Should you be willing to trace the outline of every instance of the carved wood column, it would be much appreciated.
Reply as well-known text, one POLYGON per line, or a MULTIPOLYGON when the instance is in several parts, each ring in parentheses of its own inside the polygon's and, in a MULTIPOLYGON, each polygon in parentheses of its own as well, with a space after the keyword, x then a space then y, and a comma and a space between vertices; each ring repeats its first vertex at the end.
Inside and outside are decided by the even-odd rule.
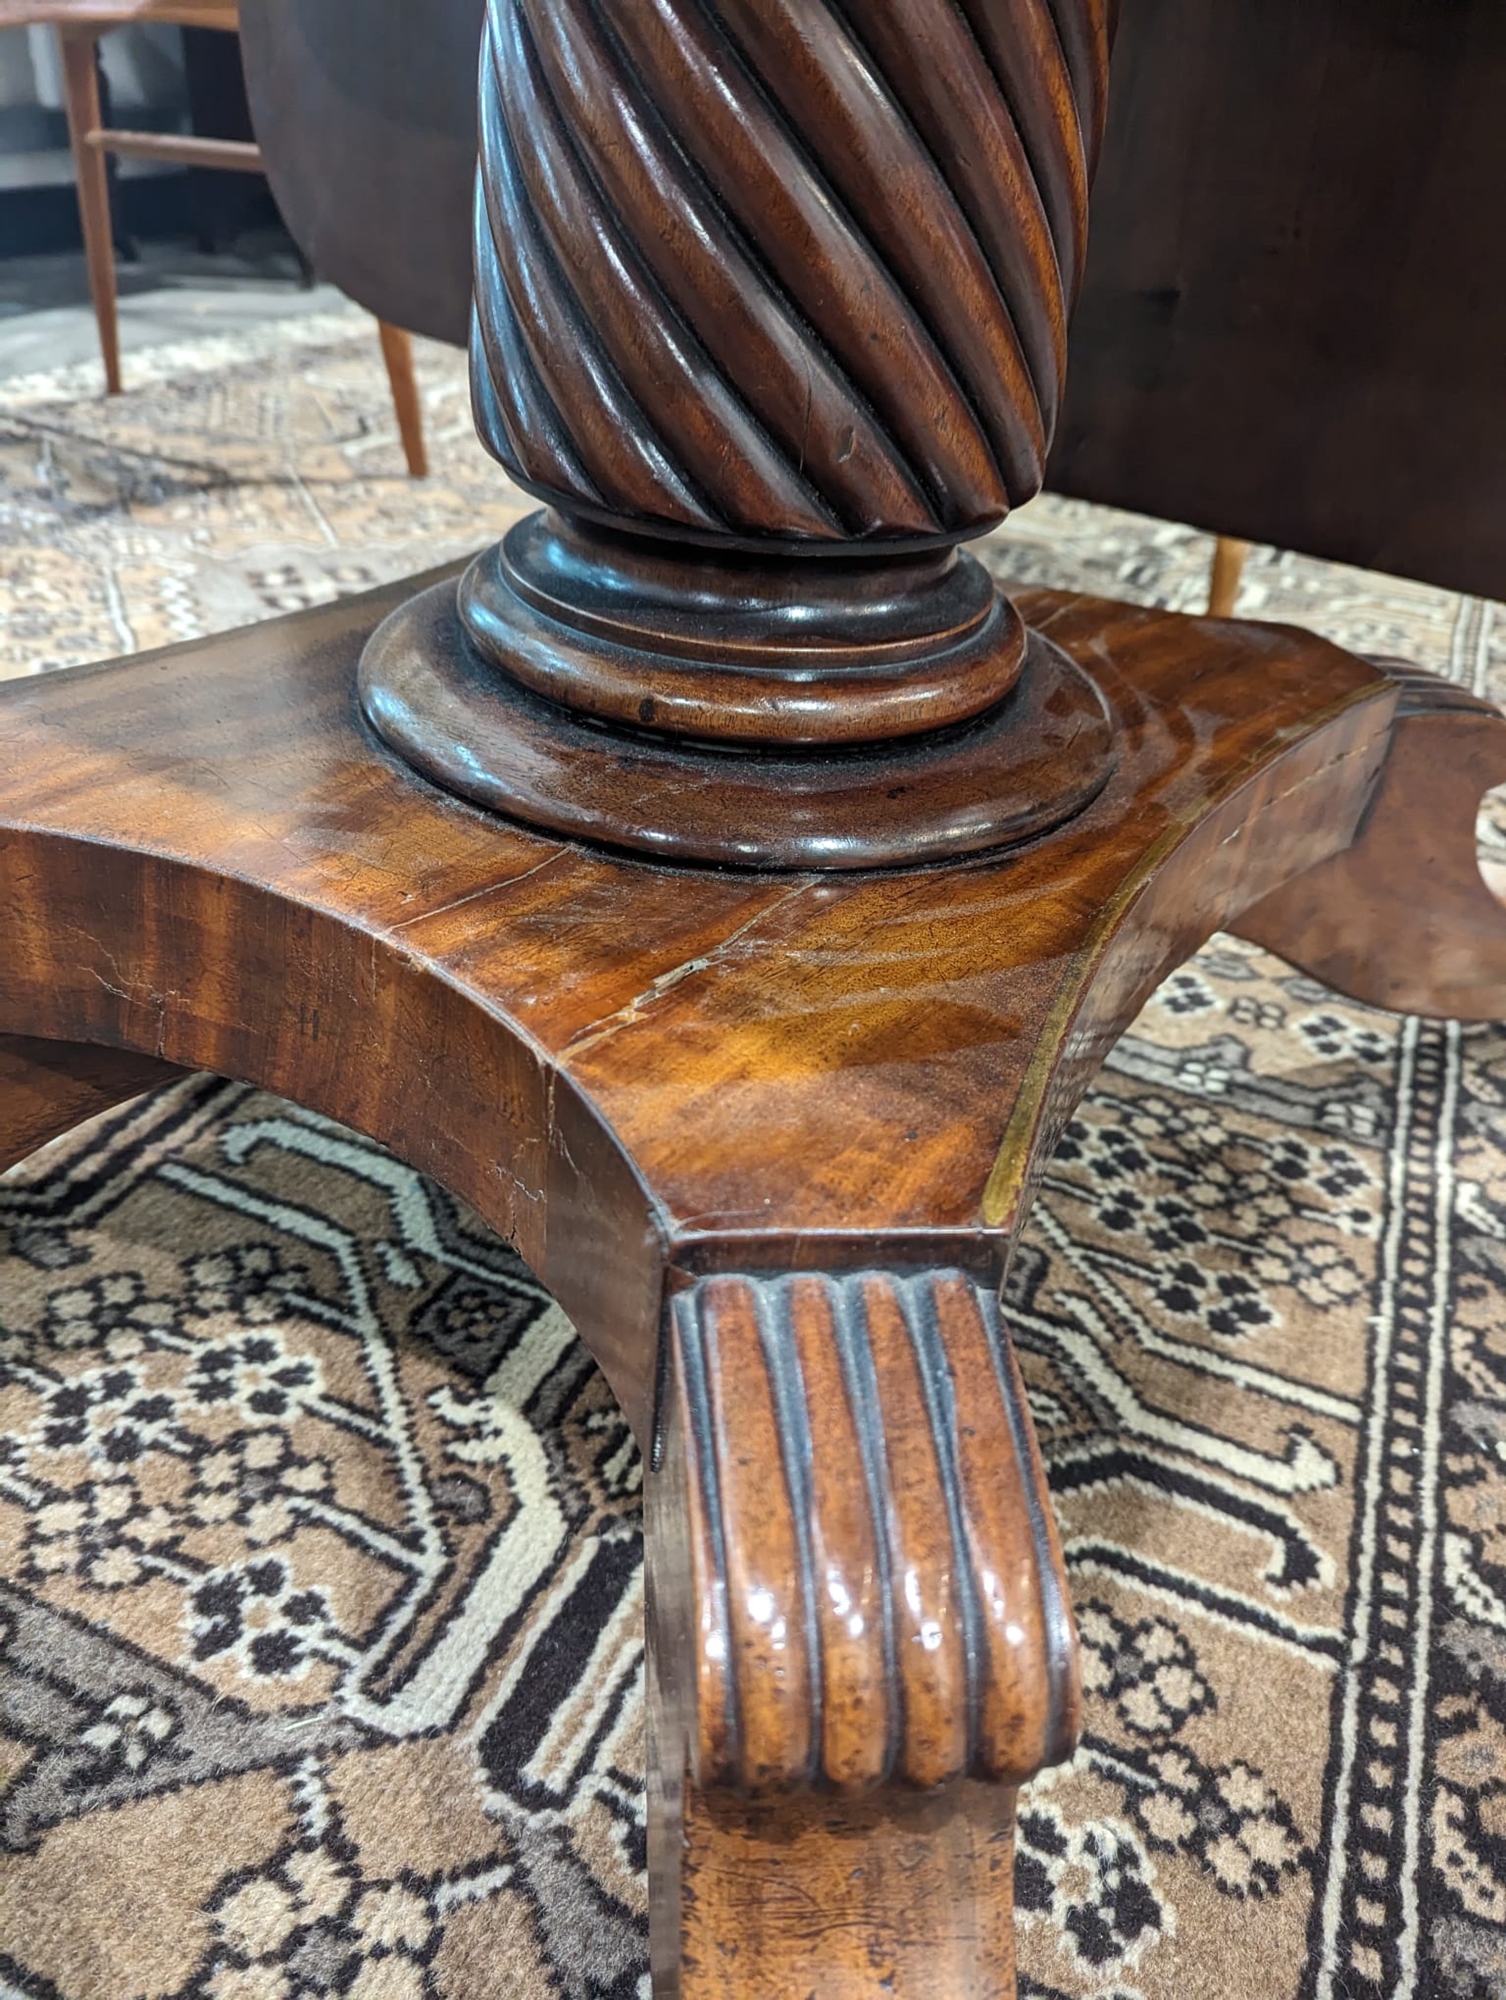
POLYGON ((675 1299, 660 1446, 648 1488, 655 1993, 708 1999, 759 1994, 945 1996, 960 2000, 1013 1993, 1012 1818, 1014 1788, 1073 1747, 1079 1703, 1076 1645, 1061 1558, 1023 1391, 992 1297, 959 1271, 911 1275, 707 1277, 675 1299))
MULTIPOLYGON (((482 442, 545 505, 469 568, 396 612, 365 647, 360 685, 366 715, 386 742, 442 786, 509 817, 657 858, 775 870, 862 870, 965 856, 1057 828, 1100 795, 1117 755, 1105 700, 1085 669, 1025 621, 963 545, 1038 491, 1061 396, 1068 310, 1082 271, 1091 165, 1103 124, 1109 0, 487 0, 481 70, 472 392, 482 442)), ((656 1999, 806 1994, 979 2000, 1013 1994, 1012 1812, 1017 1785, 1071 1749, 1077 1715, 1076 1642, 1029 1416, 992 1300, 957 1271, 702 1278, 672 1302, 649 1487, 653 1934, 656 1999)))
POLYGON ((402 613, 367 652, 362 699, 378 732, 436 781, 489 807, 571 834, 669 857, 768 867, 860 867, 945 858, 1035 835, 1077 812, 1101 789, 1114 759, 1106 711, 1089 678, 1021 620, 982 567, 958 548, 1038 490, 1062 389, 1068 307, 1082 268, 1090 162, 1101 126, 1109 37, 1103 0, 490 0, 482 61, 472 385, 481 438, 514 478, 549 504, 474 565, 455 604, 447 591, 402 613))

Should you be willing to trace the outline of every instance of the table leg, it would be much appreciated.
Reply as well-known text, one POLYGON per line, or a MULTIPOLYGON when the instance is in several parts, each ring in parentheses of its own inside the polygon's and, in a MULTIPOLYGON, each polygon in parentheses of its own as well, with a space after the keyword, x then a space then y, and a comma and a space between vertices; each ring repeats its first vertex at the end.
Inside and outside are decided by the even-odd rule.
POLYGON ((648 1501, 652 1739, 650 1872, 656 2000, 723 2000, 760 1994, 1005 2000, 1015 1992, 1012 1923, 1013 1805, 1016 1787, 1071 1751, 1079 1713, 1076 1644, 1061 1560, 1021 1385, 992 1297, 961 1272, 706 1278, 672 1305, 668 1372, 648 1501))

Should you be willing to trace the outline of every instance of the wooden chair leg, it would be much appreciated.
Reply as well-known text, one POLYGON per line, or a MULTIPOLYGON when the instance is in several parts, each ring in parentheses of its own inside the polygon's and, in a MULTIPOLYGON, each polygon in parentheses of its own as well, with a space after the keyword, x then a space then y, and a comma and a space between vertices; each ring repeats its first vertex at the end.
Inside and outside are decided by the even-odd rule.
POLYGON ((1220 536, 1216 541, 1211 567, 1208 609, 1209 615, 1216 617, 1233 617, 1244 570, 1251 546, 1248 541, 1220 536))
POLYGON ((1014 1789, 1071 1750, 1079 1711, 1076 1645, 1061 1560, 1023 1394, 991 1297, 958 1271, 912 1276, 707 1277, 679 1296, 672 1309, 668 1397, 648 1502, 651 1693, 650 1866, 655 2000, 743 2000, 752 1995, 1004 2000, 1015 1992, 1012 1914, 1014 1789))
POLYGON ((86 143, 87 135, 101 128, 102 118, 97 60, 98 36, 85 30, 59 29, 59 39, 64 77, 66 106, 88 276, 101 349, 107 394, 119 394, 122 388, 116 286, 107 161, 104 152, 86 143))
POLYGON ((412 478, 427 478, 428 464, 423 432, 422 408, 417 387, 410 336, 408 332, 378 320, 378 330, 401 440, 409 473, 412 478))

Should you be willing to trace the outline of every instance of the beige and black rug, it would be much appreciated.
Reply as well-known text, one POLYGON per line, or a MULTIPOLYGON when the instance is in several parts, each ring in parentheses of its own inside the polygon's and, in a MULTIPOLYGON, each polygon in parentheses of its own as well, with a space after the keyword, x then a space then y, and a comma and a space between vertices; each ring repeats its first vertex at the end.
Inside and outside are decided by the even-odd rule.
MULTIPOLYGON (((22 1165, 0 1189, 0 1995, 5 2000, 473 2000, 645 1995, 638 1462, 618 1414, 565 1320, 503 1246, 443 1192, 359 1137, 241 1085, 199 1078, 125 1108, 22 1165)), ((1157 994, 1079 1112, 1048 1176, 1010 1294, 1080 1606, 1090 1692, 1082 1753, 1025 1795, 1020 1826, 1020 1943, 1028 1993, 1082 2000, 1356 2000, 1373 1995, 1506 1996, 1506 1034, 1367 1013, 1247 947, 1219 939, 1157 994)), ((114 406, 61 378, 10 386, 0 406, 0 616, 6 669, 23 672, 205 632, 428 564, 492 535, 519 505, 471 440, 460 357, 422 353, 436 478, 405 481, 369 323, 351 314, 158 357, 114 406)), ((1244 604, 1489 686, 1506 684, 1506 623, 1487 605, 1261 551, 1244 604)), ((1047 501, 995 541, 992 558, 1014 574, 1196 607, 1209 545, 1188 531, 1047 501)))

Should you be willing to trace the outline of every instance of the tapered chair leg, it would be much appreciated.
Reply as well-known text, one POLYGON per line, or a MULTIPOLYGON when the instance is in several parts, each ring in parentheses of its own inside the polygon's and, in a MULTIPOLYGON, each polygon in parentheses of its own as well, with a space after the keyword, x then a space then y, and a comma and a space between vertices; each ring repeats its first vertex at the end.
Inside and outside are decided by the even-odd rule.
POLYGON ((116 286, 107 161, 103 151, 88 143, 88 135, 102 128, 102 116, 97 60, 98 42, 94 33, 59 29, 59 39, 64 77, 66 106, 89 283, 99 337, 107 394, 119 394, 122 388, 116 286))
POLYGON ((1004 2000, 1015 1993, 1012 1900, 1014 1790, 1043 1766, 1069 1755, 1078 1719, 1076 1644, 1057 1543, 1023 1395, 991 1296, 958 1271, 920 1275, 706 1277, 674 1301, 660 1439, 648 1497, 651 1693, 650 1862, 655 2000, 747 2000, 756 1995, 1004 2000))
POLYGON ((1244 571, 1251 545, 1248 541, 1220 536, 1216 540, 1210 575, 1208 614, 1215 617, 1230 617, 1234 615, 1244 571))
POLYGON ((414 368, 411 338, 407 332, 380 320, 378 329, 401 441, 409 473, 412 478, 426 478, 429 470, 423 432, 422 408, 414 368))

